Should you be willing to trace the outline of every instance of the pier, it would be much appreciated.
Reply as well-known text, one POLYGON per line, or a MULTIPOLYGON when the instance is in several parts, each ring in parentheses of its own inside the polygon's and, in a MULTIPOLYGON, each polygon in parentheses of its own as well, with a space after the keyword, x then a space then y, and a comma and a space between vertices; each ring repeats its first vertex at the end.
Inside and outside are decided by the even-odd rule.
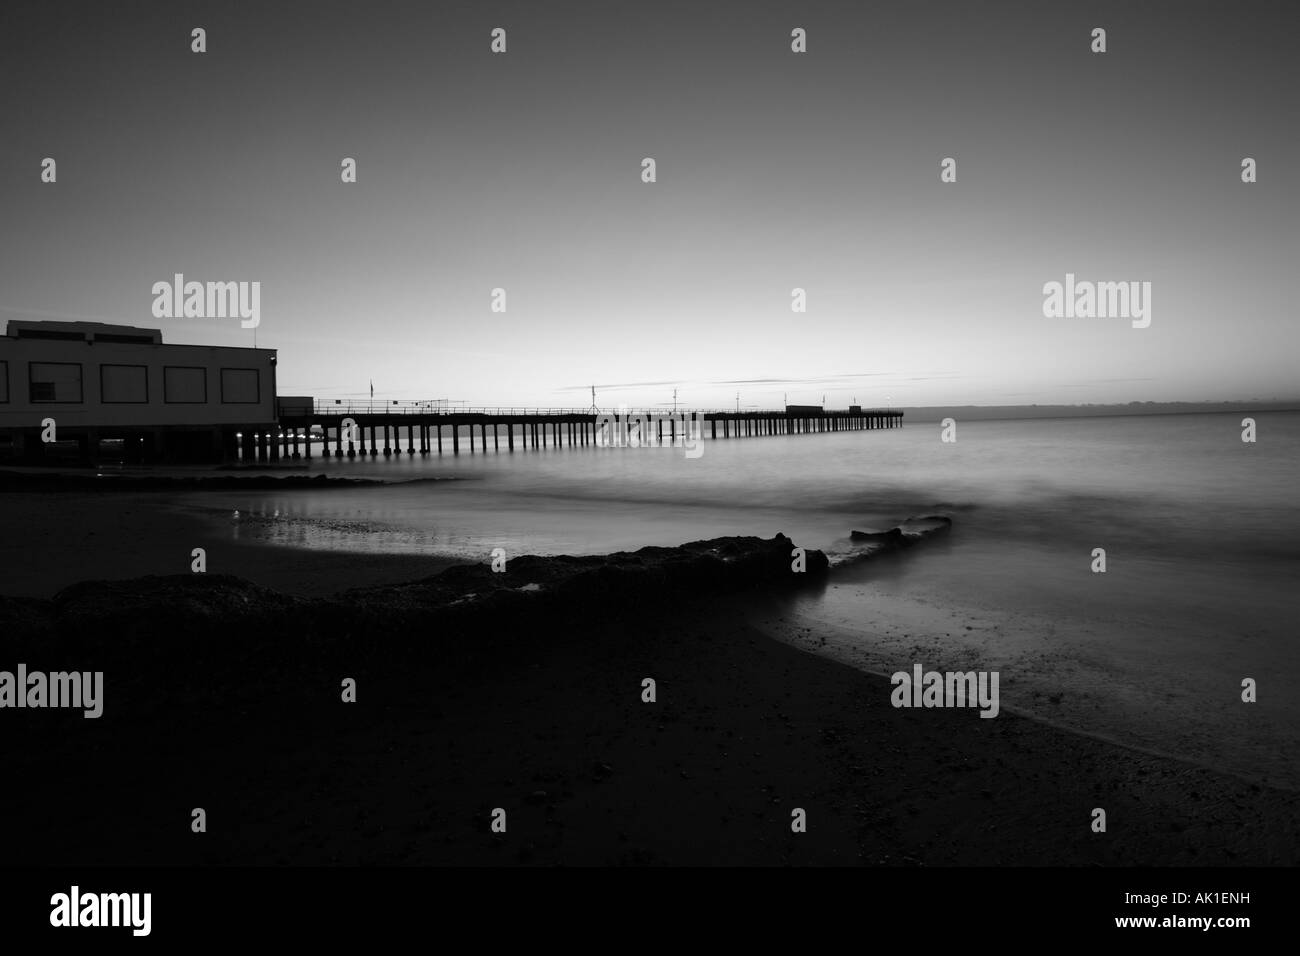
POLYGON ((785 405, 781 410, 716 410, 597 408, 579 408, 454 407, 447 400, 350 402, 279 395, 276 385, 277 353, 271 349, 164 344, 161 330, 103 323, 11 320, 0 338, 0 457, 32 464, 57 461, 90 464, 113 461, 128 465, 167 463, 277 462, 288 459, 379 457, 497 452, 603 446, 688 444, 688 457, 695 457, 704 441, 901 427, 902 411, 861 408, 828 409, 820 405, 785 405))
POLYGON ((309 407, 282 398, 277 432, 255 427, 226 435, 227 458, 243 461, 272 461, 313 458, 313 444, 324 458, 383 457, 556 449, 599 445, 602 421, 612 416, 641 422, 641 443, 675 442, 683 419, 702 424, 700 437, 709 441, 771 436, 788 436, 901 427, 903 411, 851 407, 839 410, 795 405, 781 410, 721 410, 611 409, 471 408, 449 409, 425 401, 400 404, 312 402, 309 407))

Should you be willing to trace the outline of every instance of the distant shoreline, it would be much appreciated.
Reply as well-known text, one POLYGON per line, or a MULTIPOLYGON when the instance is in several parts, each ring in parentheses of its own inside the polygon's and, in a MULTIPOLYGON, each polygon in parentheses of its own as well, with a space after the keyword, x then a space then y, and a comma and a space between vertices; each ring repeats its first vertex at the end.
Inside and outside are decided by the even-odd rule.
POLYGON ((1100 418, 1184 415, 1254 414, 1300 412, 1300 402, 1232 402, 1212 403, 1164 402, 1137 402, 1121 405, 998 405, 931 406, 925 407, 897 406, 905 415, 904 421, 912 424, 937 422, 947 417, 968 421, 1017 421, 1049 419, 1100 418))
POLYGON ((53 471, 43 468, 38 471, 0 470, 0 491, 9 492, 159 491, 218 490, 244 490, 381 486, 393 483, 379 479, 318 474, 264 474, 268 469, 246 469, 259 473, 246 475, 208 473, 189 475, 162 474, 165 468, 159 468, 154 471, 88 474, 89 469, 53 471))

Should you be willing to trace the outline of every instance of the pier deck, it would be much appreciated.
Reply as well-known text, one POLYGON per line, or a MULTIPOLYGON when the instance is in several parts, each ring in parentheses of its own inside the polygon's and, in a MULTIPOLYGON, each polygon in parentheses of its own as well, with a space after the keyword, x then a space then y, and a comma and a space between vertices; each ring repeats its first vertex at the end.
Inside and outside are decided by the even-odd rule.
POLYGON ((311 458, 314 443, 325 457, 460 454, 463 444, 468 452, 531 449, 591 446, 606 443, 609 423, 637 422, 640 443, 678 442, 681 429, 698 429, 698 438, 709 440, 861 430, 901 427, 903 412, 879 409, 719 410, 655 409, 627 410, 493 408, 429 409, 428 404, 415 402, 400 406, 360 403, 346 405, 317 402, 313 410, 280 415, 278 435, 256 429, 239 433, 236 452, 240 460, 270 460, 311 458))

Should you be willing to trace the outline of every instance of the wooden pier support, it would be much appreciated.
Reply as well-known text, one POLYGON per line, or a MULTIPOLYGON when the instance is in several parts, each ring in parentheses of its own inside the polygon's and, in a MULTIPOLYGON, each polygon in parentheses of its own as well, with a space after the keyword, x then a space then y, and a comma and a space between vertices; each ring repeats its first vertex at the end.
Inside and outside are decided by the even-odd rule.
MULTIPOLYGON (((460 429, 467 428, 471 454, 488 451, 488 427, 492 429, 492 451, 501 451, 501 428, 505 429, 507 451, 515 452, 518 437, 527 451, 584 447, 597 444, 599 416, 572 411, 509 412, 498 415, 483 411, 392 414, 352 413, 341 411, 284 417, 273 431, 262 425, 214 432, 213 454, 247 463, 312 458, 313 428, 319 428, 322 456, 340 458, 354 459, 367 453, 367 431, 371 458, 379 456, 379 431, 382 427, 384 457, 434 453, 443 454, 443 428, 451 429, 452 454, 460 454, 460 429), (343 421, 354 417, 355 430, 344 430, 343 421)), ((782 435, 787 436, 894 428, 902 425, 902 412, 878 410, 862 411, 855 408, 849 411, 827 410, 823 413, 764 411, 694 413, 707 422, 707 437, 711 440, 782 435)), ((630 433, 640 435, 640 445, 673 446, 697 433, 694 428, 669 415, 645 420, 630 433)), ((705 426, 698 433, 705 438, 705 426)))

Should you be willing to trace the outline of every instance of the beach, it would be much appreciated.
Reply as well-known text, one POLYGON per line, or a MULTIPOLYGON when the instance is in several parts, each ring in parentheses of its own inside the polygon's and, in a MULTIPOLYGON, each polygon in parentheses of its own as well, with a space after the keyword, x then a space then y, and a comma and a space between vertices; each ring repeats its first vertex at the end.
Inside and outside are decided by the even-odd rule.
POLYGON ((1140 937, 1273 938, 1300 858, 1300 495, 1300 334, 1291 284, 1297 241, 1295 5, 1110 5, 1085 17, 1044 4, 683 4, 454 5, 210 4, 188 16, 149 0, 131 4, 7 4, 6 253, 0 260, 0 844, 0 927, 15 940, 142 938, 241 946, 272 937, 331 951, 426 935, 438 919, 472 942, 563 928, 606 941, 633 928, 689 946, 753 933, 769 949, 873 922, 931 949, 975 933, 999 941, 1140 937), (551 867, 585 870, 603 885, 498 883, 551 867), (803 868, 797 888, 768 880, 771 867, 803 868), (673 867, 672 888, 629 884, 673 867))
MULTIPOLYGON (((689 548, 580 559, 513 558, 506 573, 384 555, 352 560, 313 557, 288 571, 276 548, 248 544, 239 577, 188 574, 188 552, 176 556, 175 576, 139 578, 132 572, 159 574, 178 527, 111 495, 78 528, 90 539, 118 527, 123 558, 117 583, 75 587, 56 598, 12 590, 1 604, 5 667, 102 669, 105 683, 103 717, 28 709, 9 712, 2 729, 20 786, 5 788, 0 813, 25 823, 6 843, 13 864, 814 865, 1293 865, 1300 857, 1300 794, 1063 730, 1004 710, 990 721, 972 710, 891 707, 889 681, 791 646, 812 639, 791 609, 799 596, 824 586, 827 571, 814 550, 806 579, 788 573, 788 539, 734 539, 731 564, 689 548), (190 829, 195 808, 205 812, 206 833, 190 829), (341 699, 347 678, 356 680, 355 703, 341 699), (1106 810, 1106 832, 1092 829, 1096 808, 1106 810), (495 810, 505 811, 505 833, 490 828, 495 810), (790 828, 796 810, 806 815, 806 833, 790 828), (655 702, 643 700, 645 678, 655 680, 655 702)), ((25 499, 33 522, 75 511, 52 494, 25 499)))
POLYGON ((428 575, 458 562, 441 556, 275 548, 255 540, 240 540, 225 523, 171 505, 165 492, 111 489, 96 493, 79 491, 36 491, 30 487, 21 491, 0 491, 0 507, 6 533, 0 537, 0 565, 4 570, 0 593, 10 596, 50 597, 61 589, 81 581, 191 572, 194 548, 203 548, 211 572, 233 571, 248 581, 298 595, 326 595, 345 588, 397 582, 428 575))
POLYGON ((823 585, 793 595, 792 632, 769 626, 748 601, 744 621, 778 639, 877 676, 923 667, 1000 673, 1003 709, 1073 732, 1209 767, 1265 785, 1300 791, 1300 699, 1286 690, 1300 679, 1300 647, 1292 638, 1299 510, 1291 489, 1300 414, 1260 413, 1261 445, 1243 444, 1235 418, 1222 414, 963 422, 960 442, 947 446, 930 427, 713 442, 693 461, 674 448, 577 448, 328 462, 214 472, 156 469, 70 473, 53 482, 33 471, 0 479, 5 594, 47 598, 78 581, 189 573, 201 547, 207 574, 228 574, 293 595, 323 599, 340 590, 409 581, 457 564, 485 564, 494 555, 598 555, 715 537, 782 534, 826 554, 832 566, 823 585), (951 534, 895 560, 858 564, 863 545, 851 532, 878 533, 905 519, 932 514, 952 519, 951 534), (1258 685, 1253 704, 1240 697, 1247 678, 1258 685))

